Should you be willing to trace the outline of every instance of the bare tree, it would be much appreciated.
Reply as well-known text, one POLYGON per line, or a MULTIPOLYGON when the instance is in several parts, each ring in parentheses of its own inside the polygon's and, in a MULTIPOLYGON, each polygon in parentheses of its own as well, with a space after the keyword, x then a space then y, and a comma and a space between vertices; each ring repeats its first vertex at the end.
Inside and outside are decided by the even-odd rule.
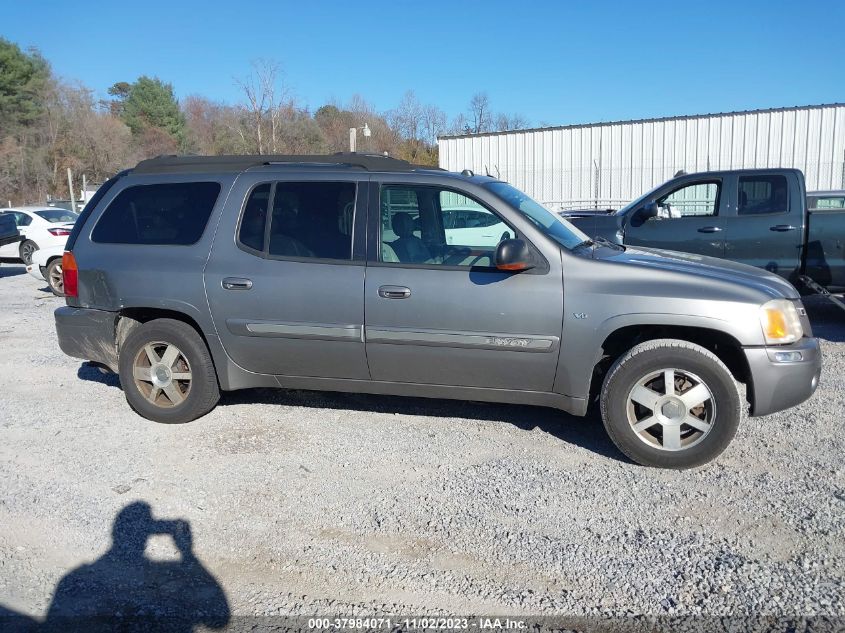
POLYGON ((420 132, 423 120, 423 107, 412 90, 407 90, 397 108, 389 113, 388 120, 393 128, 399 133, 401 137, 407 140, 416 140, 420 139, 420 132))
POLYGON ((516 113, 509 115, 501 113, 496 116, 496 124, 495 126, 497 131, 507 131, 527 128, 529 124, 528 120, 523 115, 516 113))
POLYGON ((446 131, 446 114, 436 106, 431 104, 424 107, 422 111, 422 139, 427 143, 433 145, 437 143, 437 138, 446 131))
POLYGON ((474 94, 469 105, 469 109, 471 129, 472 133, 478 133, 491 131, 492 127, 489 98, 486 92, 482 92, 474 94))

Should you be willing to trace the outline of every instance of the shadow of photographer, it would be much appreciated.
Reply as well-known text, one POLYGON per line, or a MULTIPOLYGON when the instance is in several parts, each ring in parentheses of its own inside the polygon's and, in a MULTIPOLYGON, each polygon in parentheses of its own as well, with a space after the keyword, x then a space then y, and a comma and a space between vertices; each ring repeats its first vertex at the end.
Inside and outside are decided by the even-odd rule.
POLYGON ((0 607, 0 629, 12 631, 146 631, 150 630, 193 631, 198 624, 213 629, 224 628, 231 618, 225 591, 194 554, 190 524, 184 520, 154 520, 149 504, 137 501, 122 509, 115 518, 112 530, 112 546, 105 554, 93 563, 80 566, 63 577, 56 587, 45 621, 41 623, 0 607), (145 555, 148 539, 155 535, 168 535, 180 553, 180 561, 155 561, 145 555))

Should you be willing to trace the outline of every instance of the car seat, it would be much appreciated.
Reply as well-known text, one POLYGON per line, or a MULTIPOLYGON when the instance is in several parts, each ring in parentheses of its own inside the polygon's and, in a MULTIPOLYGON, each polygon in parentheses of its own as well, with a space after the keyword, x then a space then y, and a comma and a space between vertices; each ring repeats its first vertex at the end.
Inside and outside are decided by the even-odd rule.
POLYGON ((393 231, 398 237, 395 241, 391 242, 390 245, 400 262, 419 263, 423 263, 431 258, 431 253, 421 239, 413 235, 414 227, 414 221, 411 215, 406 212, 400 212, 393 215, 391 222, 393 231))

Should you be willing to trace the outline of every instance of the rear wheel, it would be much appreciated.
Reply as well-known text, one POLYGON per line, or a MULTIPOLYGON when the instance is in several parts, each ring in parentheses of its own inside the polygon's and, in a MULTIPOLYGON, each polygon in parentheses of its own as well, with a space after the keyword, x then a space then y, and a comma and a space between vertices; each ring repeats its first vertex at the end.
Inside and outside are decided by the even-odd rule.
POLYGON ((727 367, 713 354, 701 346, 681 340, 661 339, 646 342, 636 346, 616 361, 606 376, 601 396, 601 407, 605 428, 617 447, 631 459, 644 465, 666 468, 683 469, 701 465, 715 458, 725 449, 735 435, 741 416, 741 401, 736 382, 727 367))
POLYGON ((31 240, 26 240, 19 246, 19 255, 24 264, 28 266, 32 263, 32 258, 34 254, 38 249, 37 244, 31 240))
POLYGON ((132 331, 121 346, 119 358, 119 377, 127 400, 134 410, 147 419, 164 423, 181 423, 191 421, 209 412, 216 404, 219 398, 219 389, 212 359, 205 343, 193 327, 183 322, 171 319, 157 319, 141 325, 132 331))
POLYGON ((45 278, 53 294, 60 297, 64 296, 62 266, 62 258, 56 258, 49 263, 44 273, 45 278))

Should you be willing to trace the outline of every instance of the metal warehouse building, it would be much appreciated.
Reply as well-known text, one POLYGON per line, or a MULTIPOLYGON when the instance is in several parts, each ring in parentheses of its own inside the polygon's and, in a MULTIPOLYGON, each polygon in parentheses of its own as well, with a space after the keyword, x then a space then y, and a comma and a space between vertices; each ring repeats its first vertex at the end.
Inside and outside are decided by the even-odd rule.
POLYGON ((681 169, 690 172, 743 168, 796 167, 805 173, 808 191, 845 188, 845 103, 833 104, 554 127, 505 132, 440 137, 439 142, 440 167, 454 171, 470 169, 477 173, 488 173, 509 182, 551 208, 594 207, 618 207, 670 178, 681 169))

